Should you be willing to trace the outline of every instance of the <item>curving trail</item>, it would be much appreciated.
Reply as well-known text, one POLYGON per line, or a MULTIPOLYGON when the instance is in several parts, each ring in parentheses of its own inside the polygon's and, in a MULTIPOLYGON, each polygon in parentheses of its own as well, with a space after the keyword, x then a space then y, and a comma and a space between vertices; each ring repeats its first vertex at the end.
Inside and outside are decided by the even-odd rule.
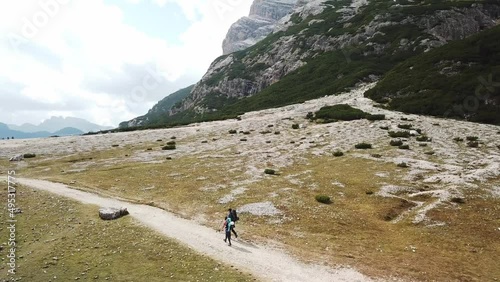
POLYGON ((40 180, 17 178, 17 183, 73 199, 85 204, 97 205, 103 207, 126 207, 132 217, 147 226, 168 237, 173 238, 201 253, 209 256, 223 263, 234 266, 251 273, 256 277, 264 281, 348 281, 353 282, 372 281, 371 279, 351 268, 343 268, 333 269, 315 265, 309 265, 298 261, 281 251, 262 246, 247 243, 237 240, 233 241, 232 247, 227 246, 222 240, 223 236, 212 229, 198 224, 193 221, 180 218, 169 212, 150 206, 130 203, 111 198, 105 198, 98 195, 73 189, 63 184, 40 180))

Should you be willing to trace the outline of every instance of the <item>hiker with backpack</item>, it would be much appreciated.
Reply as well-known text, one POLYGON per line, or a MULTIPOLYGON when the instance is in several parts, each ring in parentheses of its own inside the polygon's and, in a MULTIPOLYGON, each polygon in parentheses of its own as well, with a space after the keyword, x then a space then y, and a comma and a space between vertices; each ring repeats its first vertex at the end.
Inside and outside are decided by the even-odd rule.
POLYGON ((226 216, 225 218, 221 230, 222 228, 225 232, 225 235, 224 242, 227 242, 228 240, 228 246, 231 246, 231 226, 233 226, 234 222, 232 222, 230 218, 226 216))
POLYGON ((229 208, 228 211, 229 212, 227 217, 231 219, 232 225, 230 226, 230 230, 235 236, 235 238, 238 238, 238 236, 235 230, 234 231, 235 226, 235 222, 239 220, 239 216, 238 218, 236 210, 229 208))

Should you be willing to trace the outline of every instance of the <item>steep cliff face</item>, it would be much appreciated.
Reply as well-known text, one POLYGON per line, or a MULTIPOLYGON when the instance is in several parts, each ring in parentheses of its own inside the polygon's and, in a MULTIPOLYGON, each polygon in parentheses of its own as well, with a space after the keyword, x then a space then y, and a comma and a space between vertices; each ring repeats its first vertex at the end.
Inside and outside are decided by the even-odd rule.
MULTIPOLYGON (((170 119, 174 121, 181 117, 196 117, 200 120, 218 118, 242 112, 285 105, 340 92, 359 83, 378 80, 401 62, 435 48, 445 45, 452 40, 462 39, 500 24, 500 3, 487 0, 473 2, 445 0, 396 1, 339 0, 335 1, 317 0, 299 0, 293 2, 293 7, 287 15, 272 9, 268 1, 255 1, 251 14, 263 15, 273 20, 273 31, 266 37, 248 48, 221 56, 214 61, 207 72, 187 97, 169 111, 170 119)), ((242 32, 241 41, 248 40, 248 33, 242 32)), ((228 35, 235 31, 242 26, 237 24, 228 35)), ((258 28, 247 29, 255 32, 258 28)), ((291 5, 293 1, 285 1, 291 5)), ((255 41, 250 40, 248 46, 255 41)))
MULTIPOLYGON (((181 107, 171 110, 171 116, 190 109, 196 114, 204 114, 220 110, 224 106, 243 98, 255 95, 289 74, 303 67, 312 59, 330 52, 342 52, 346 61, 373 62, 382 57, 388 58, 381 63, 391 62, 387 67, 380 66, 380 70, 374 70, 372 74, 366 73, 365 79, 375 79, 397 63, 405 59, 442 45, 451 40, 460 39, 496 25, 499 18, 500 4, 456 4, 452 1, 438 4, 426 3, 422 1, 421 5, 405 5, 358 0, 350 1, 319 1, 299 1, 292 14, 283 18, 279 24, 275 26, 276 32, 270 35, 266 39, 247 49, 218 58, 211 66, 207 73, 183 102, 181 107)), ((364 72, 372 67, 361 65, 352 72, 364 72)), ((332 79, 339 79, 346 75, 341 69, 332 79)), ((344 89, 331 89, 340 91, 344 89)))
POLYGON ((232 25, 227 34, 223 42, 223 53, 224 55, 248 48, 263 39, 273 31, 277 22, 291 12, 297 0, 255 0, 252 5, 249 16, 242 18, 232 25))

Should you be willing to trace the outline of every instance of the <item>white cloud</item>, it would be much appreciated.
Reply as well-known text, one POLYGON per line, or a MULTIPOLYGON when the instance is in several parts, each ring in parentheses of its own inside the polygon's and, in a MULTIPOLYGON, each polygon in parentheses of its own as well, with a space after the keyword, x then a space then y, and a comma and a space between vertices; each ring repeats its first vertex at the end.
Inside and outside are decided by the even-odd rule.
POLYGON ((179 35, 181 44, 175 45, 159 38, 149 37, 147 33, 124 23, 124 16, 119 7, 105 4, 103 0, 70 1, 66 0, 21 0, 0 2, 0 55, 2 59, 0 66, 0 85, 5 82, 21 90, 0 92, 0 97, 16 93, 35 103, 55 106, 53 112, 43 107, 43 112, 30 110, 32 114, 26 115, 22 105, 12 109, 1 109, 0 122, 10 123, 39 122, 40 117, 48 118, 55 113, 81 117, 97 123, 116 126, 119 122, 145 113, 150 106, 168 94, 161 91, 173 91, 187 85, 179 85, 182 81, 201 77, 213 60, 221 54, 221 44, 229 26, 240 17, 248 13, 251 0, 128 0, 138 5, 145 1, 150 1, 161 6, 171 3, 179 5, 191 25, 184 33, 179 35), (148 93, 139 100, 132 97, 135 88, 150 85, 158 88, 147 87, 148 93), (86 85, 96 82, 120 89, 120 94, 86 85), (142 71, 127 72, 127 66, 132 66, 142 71), (152 80, 158 73, 162 79, 152 80), (147 67, 154 67, 152 76, 147 67), (69 109, 60 111, 66 104, 69 109))

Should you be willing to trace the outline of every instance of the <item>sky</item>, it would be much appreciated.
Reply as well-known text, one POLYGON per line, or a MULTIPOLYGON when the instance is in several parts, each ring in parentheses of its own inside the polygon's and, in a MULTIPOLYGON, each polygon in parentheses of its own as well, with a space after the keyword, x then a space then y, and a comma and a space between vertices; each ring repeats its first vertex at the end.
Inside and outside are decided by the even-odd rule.
POLYGON ((204 74, 212 61, 222 54, 222 42, 231 24, 241 17, 249 14, 251 0, 23 0, 0 1, 0 122, 19 125, 26 123, 38 124, 52 116, 74 117, 83 118, 100 125, 117 126, 121 122, 144 114, 157 102, 172 92, 197 82, 204 74))

